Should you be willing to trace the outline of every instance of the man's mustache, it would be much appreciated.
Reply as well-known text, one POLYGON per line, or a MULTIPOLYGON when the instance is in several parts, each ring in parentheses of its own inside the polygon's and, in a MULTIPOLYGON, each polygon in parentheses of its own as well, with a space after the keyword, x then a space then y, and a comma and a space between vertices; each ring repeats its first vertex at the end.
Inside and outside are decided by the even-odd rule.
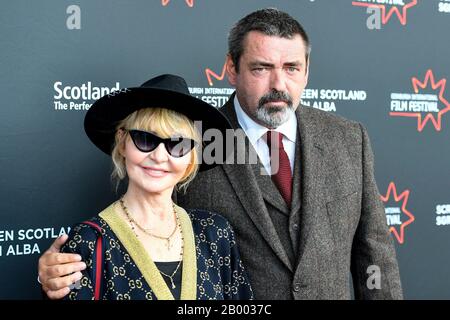
POLYGON ((284 101, 289 107, 292 107, 293 101, 292 103, 292 99, 288 93, 282 91, 272 90, 272 91, 266 94, 260 98, 259 102, 259 106, 261 107, 266 104, 272 102, 284 101))

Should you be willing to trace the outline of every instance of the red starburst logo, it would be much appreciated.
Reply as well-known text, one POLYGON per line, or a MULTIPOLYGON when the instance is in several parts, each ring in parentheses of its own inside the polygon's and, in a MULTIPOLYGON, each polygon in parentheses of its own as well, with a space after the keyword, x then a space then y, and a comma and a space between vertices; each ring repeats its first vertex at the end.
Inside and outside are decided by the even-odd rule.
MULTIPOLYGON (((193 7, 194 5, 194 0, 185 0, 186 4, 190 7, 193 7)), ((171 0, 161 0, 161 2, 163 6, 167 6, 171 0)))
POLYGON ((426 73, 425 78, 423 82, 414 77, 411 79, 413 88, 415 93, 419 93, 419 87, 422 89, 426 89, 430 85, 433 90, 439 89, 438 99, 445 107, 436 113, 426 113, 426 114, 419 112, 390 112, 390 116, 417 117, 418 122, 417 129, 420 133, 424 128, 427 122, 431 121, 437 131, 440 131, 442 127, 442 116, 450 110, 450 104, 444 97, 445 88, 446 84, 446 79, 444 78, 436 82, 433 72, 430 68, 426 73))
POLYGON ((385 4, 379 4, 369 3, 358 1, 353 1, 352 4, 354 6, 377 8, 381 10, 382 24, 386 24, 395 13, 399 20, 402 25, 406 25, 407 21, 407 10, 417 5, 417 0, 411 0, 410 2, 402 6, 402 13, 397 5, 393 5, 388 11, 385 4))
POLYGON ((208 80, 209 85, 212 86, 213 86, 213 82, 212 77, 220 81, 224 79, 226 70, 226 63, 224 63, 221 74, 219 75, 210 69, 208 68, 205 69, 205 73, 208 80))
POLYGON ((404 230, 406 226, 412 223, 415 219, 414 217, 406 208, 410 192, 409 190, 404 190, 399 196, 397 193, 396 187, 394 182, 390 182, 387 191, 386 196, 381 196, 381 200, 386 204, 388 203, 391 198, 391 194, 393 197, 393 201, 399 204, 399 213, 403 213, 407 218, 407 220, 402 222, 400 219, 398 224, 399 228, 399 232, 395 226, 390 226, 389 231, 394 234, 394 235, 400 244, 404 244, 404 230))

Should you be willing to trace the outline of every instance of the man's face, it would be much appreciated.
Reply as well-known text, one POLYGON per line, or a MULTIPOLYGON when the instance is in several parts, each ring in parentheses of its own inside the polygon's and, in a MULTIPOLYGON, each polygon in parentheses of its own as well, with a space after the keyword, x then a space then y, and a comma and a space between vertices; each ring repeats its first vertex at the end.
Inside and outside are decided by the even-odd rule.
POLYGON ((244 40, 244 50, 239 62, 239 73, 236 69, 230 57, 227 58, 227 70, 230 84, 236 88, 236 95, 244 111, 256 122, 268 128, 275 128, 287 121, 290 115, 299 105, 301 95, 307 83, 308 75, 308 67, 306 63, 306 50, 304 42, 300 35, 288 39, 275 36, 268 36, 256 31, 250 31, 244 40))

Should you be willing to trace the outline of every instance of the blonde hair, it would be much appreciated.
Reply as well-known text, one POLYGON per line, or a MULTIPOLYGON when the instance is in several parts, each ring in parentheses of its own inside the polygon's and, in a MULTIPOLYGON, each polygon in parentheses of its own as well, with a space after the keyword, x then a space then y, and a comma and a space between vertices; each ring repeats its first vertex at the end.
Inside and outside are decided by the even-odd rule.
MULTIPOLYGON (((124 119, 116 126, 115 143, 111 154, 114 168, 111 177, 116 183, 116 190, 123 179, 127 176, 125 164, 125 159, 120 152, 124 148, 126 140, 129 135, 121 133, 118 129, 124 129, 129 130, 134 129, 153 132, 162 138, 169 138, 175 133, 194 140, 201 146, 201 135, 195 127, 193 121, 184 115, 172 110, 164 108, 143 108, 132 113, 124 119)), ((199 167, 199 151, 197 146, 191 152, 191 160, 182 178, 178 183, 176 188, 185 192, 188 185, 194 178, 198 171, 199 167)))

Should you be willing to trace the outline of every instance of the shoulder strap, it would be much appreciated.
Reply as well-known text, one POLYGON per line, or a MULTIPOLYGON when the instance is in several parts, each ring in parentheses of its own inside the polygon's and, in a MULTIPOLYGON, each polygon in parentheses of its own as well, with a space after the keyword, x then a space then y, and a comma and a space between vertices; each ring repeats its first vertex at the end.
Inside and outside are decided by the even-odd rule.
POLYGON ((100 300, 101 296, 101 292, 103 272, 103 256, 104 252, 103 247, 103 240, 102 229, 97 223, 90 221, 84 221, 81 223, 91 227, 95 229, 98 237, 95 245, 93 259, 94 257, 93 266, 95 268, 93 273, 94 275, 93 284, 94 282, 94 300, 100 300))

